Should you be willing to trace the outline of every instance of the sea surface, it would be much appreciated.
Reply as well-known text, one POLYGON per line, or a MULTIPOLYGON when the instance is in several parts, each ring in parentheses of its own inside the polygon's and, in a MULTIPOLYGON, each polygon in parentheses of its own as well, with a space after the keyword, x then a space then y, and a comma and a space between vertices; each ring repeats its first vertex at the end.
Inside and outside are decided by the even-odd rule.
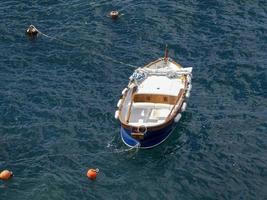
POLYGON ((102 0, 46 0, 42 1, 10 0, 2 0, 0 6, 0 170, 11 169, 15 176, 9 181, 0 181, 0 200, 48 200, 127 199, 140 200, 161 199, 176 200, 211 200, 215 199, 262 200, 267 199, 267 0, 205 0, 169 1, 121 0, 114 1, 102 0), (128 84, 128 78, 135 69, 163 56, 165 44, 169 45, 169 56, 185 67, 193 67, 193 87, 187 109, 172 135, 169 139, 156 148, 148 150, 129 149, 122 142, 119 135, 119 123, 113 117, 121 91, 128 84), (36 39, 29 39, 24 32, 31 23, 41 32, 36 39), (96 180, 91 182, 86 176, 87 168, 99 168, 100 172, 96 180), (115 9, 123 13, 118 20, 114 21, 107 16, 110 11, 115 9))

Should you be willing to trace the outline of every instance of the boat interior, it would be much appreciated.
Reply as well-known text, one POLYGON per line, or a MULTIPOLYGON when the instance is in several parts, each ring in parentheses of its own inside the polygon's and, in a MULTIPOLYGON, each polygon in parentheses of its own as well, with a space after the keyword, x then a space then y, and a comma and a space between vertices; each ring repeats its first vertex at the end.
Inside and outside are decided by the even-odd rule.
POLYGON ((132 97, 132 101, 128 101, 125 102, 127 106, 124 107, 125 111, 121 113, 123 114, 122 118, 125 119, 126 123, 130 125, 136 126, 143 125, 147 126, 151 126, 159 124, 164 123, 170 114, 173 110, 174 107, 177 103, 181 95, 173 96, 169 95, 149 94, 134 94, 132 97))
POLYGON ((167 71, 170 70, 176 71, 182 68, 181 66, 173 61, 168 60, 168 63, 164 59, 160 59, 154 62, 153 62, 142 68, 144 70, 152 70, 147 72, 149 75, 145 79, 138 83, 138 81, 131 84, 128 91, 124 97, 123 102, 121 107, 120 105, 120 113, 119 117, 121 122, 133 126, 137 126, 144 125, 148 127, 151 126, 155 126, 164 123, 172 117, 174 113, 178 110, 182 103, 183 98, 182 97, 185 91, 185 76, 173 77, 169 77, 167 71))

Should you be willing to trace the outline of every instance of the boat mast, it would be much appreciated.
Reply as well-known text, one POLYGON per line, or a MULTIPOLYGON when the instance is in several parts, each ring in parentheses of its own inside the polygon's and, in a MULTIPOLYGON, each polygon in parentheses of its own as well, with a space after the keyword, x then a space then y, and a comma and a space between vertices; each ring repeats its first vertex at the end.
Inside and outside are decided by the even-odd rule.
POLYGON ((168 47, 167 43, 165 49, 165 53, 164 60, 165 64, 167 64, 168 56, 168 47))

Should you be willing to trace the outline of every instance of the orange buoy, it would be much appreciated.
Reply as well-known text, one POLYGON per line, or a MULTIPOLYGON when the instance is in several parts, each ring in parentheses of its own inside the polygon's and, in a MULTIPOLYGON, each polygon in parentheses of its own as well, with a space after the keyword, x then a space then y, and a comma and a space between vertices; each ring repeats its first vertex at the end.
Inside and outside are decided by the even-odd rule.
POLYGON ((95 169, 89 169, 87 172, 87 177, 92 180, 95 180, 97 176, 97 174, 99 171, 99 169, 97 168, 95 169))
POLYGON ((117 11, 111 11, 109 15, 112 19, 117 19, 119 16, 119 12, 117 11))
POLYGON ((13 175, 13 172, 8 170, 5 170, 1 172, 0 175, 0 180, 6 180, 10 179, 13 175))

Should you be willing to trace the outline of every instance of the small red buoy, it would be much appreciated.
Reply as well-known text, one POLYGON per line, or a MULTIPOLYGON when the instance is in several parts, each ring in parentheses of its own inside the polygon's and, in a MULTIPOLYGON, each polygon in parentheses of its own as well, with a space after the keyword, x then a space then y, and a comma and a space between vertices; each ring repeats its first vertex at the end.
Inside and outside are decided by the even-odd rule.
POLYGON ((10 179, 13 175, 13 172, 8 170, 5 170, 1 172, 0 175, 0 180, 6 180, 10 179))
POLYGON ((111 18, 115 20, 116 19, 119 17, 119 12, 117 11, 111 11, 109 15, 111 18))
POLYGON ((92 180, 95 180, 99 171, 99 169, 97 168, 95 169, 89 169, 87 172, 87 177, 92 180))

